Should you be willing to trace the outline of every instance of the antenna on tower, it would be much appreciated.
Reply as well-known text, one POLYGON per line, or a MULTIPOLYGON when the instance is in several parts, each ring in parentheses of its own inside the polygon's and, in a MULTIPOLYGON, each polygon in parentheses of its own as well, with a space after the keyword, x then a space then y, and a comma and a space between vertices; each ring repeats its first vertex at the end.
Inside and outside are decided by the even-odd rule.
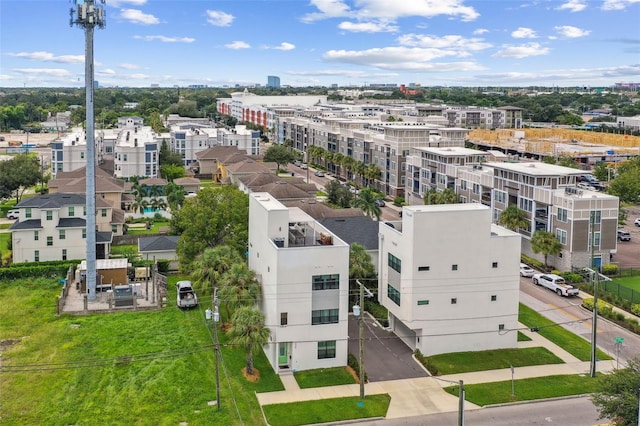
POLYGON ((86 109, 86 192, 86 277, 87 299, 91 301, 96 300, 96 283, 97 279, 96 256, 96 236, 97 232, 96 221, 96 201, 95 178, 96 155, 95 151, 94 96, 94 60, 93 39, 95 27, 104 28, 106 24, 104 8, 105 0, 91 0, 85 0, 81 2, 77 0, 72 0, 76 7, 70 10, 70 25, 83 28, 85 32, 85 75, 86 109))

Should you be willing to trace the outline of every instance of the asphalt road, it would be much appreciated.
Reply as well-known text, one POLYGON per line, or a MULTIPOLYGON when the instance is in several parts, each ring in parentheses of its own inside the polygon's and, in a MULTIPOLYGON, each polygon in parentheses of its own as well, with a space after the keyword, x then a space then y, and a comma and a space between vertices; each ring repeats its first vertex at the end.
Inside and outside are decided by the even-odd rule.
MULTIPOLYGON (((465 410, 465 424, 476 426, 531 426, 535 425, 580 426, 603 425, 609 424, 608 420, 599 420, 597 411, 588 396, 558 400, 547 400, 538 402, 489 407, 473 410, 465 410)), ((358 422, 359 425, 374 426, 450 426, 458 425, 458 412, 453 412, 418 417, 358 422)))

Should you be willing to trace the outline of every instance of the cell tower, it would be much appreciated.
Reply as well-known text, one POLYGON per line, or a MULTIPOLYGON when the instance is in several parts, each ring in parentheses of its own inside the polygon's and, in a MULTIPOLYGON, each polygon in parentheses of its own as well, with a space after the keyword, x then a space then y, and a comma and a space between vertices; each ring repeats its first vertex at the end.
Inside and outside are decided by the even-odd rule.
POLYGON ((97 277, 96 260, 96 203, 95 170, 96 165, 94 101, 94 62, 93 49, 94 27, 104 28, 106 24, 105 13, 103 7, 105 0, 73 0, 75 7, 70 10, 70 26, 77 25, 85 30, 85 79, 86 101, 86 144, 87 148, 86 181, 86 277, 87 299, 91 301, 96 300, 96 281, 97 277))

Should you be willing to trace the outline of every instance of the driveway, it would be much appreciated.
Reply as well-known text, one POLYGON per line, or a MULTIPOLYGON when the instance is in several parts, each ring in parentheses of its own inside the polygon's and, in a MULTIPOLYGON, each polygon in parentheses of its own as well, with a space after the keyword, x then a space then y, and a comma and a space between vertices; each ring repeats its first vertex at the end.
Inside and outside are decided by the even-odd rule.
MULTIPOLYGON (((412 350, 394 334, 381 328, 376 321, 365 315, 364 337, 365 345, 364 364, 369 382, 374 382, 423 377, 428 377, 427 372, 412 358, 412 350)), ((359 331, 358 318, 350 314, 349 319, 349 340, 348 349, 351 354, 359 359, 359 331)))

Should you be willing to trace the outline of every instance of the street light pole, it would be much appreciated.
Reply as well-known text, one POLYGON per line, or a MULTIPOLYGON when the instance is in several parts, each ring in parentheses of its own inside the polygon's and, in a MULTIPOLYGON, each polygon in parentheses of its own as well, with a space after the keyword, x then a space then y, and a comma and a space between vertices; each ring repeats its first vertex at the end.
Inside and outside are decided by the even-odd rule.
POLYGON ((459 399, 458 420, 458 426, 464 426, 464 407, 465 395, 464 384, 463 380, 459 380, 459 399))
POLYGON ((599 273, 598 269, 594 267, 595 234, 595 217, 596 219, 595 211, 591 211, 591 263, 592 271, 591 275, 593 287, 593 305, 592 322, 591 345, 590 377, 595 378, 596 376, 596 362, 597 348, 596 344, 597 332, 598 302, 598 295, 599 273))

